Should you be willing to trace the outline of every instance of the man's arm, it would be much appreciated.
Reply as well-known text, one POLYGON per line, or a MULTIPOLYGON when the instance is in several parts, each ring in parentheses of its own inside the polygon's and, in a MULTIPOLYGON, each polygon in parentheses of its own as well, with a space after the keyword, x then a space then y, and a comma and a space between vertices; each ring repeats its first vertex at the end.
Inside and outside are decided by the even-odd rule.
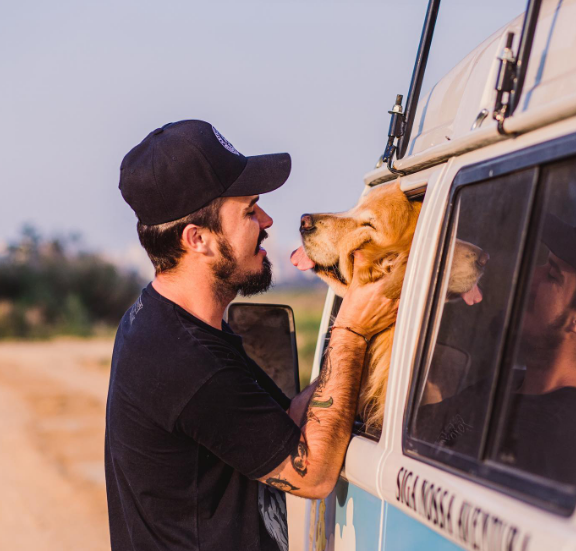
POLYGON ((329 494, 335 484, 343 462, 344 456, 350 437, 356 408, 366 343, 362 338, 346 331, 342 331, 337 335, 335 331, 327 349, 320 377, 292 401, 300 402, 299 407, 295 408, 291 405, 289 415, 302 429, 302 435, 297 450, 273 471, 259 480, 280 489, 303 497, 321 498, 329 494))
POLYGON ((288 414, 303 430, 297 449, 276 468, 259 480, 272 486, 299 496, 313 498, 323 498, 331 492, 338 478, 351 434, 355 414, 367 342, 361 335, 365 335, 367 339, 394 323, 397 302, 382 297, 380 282, 371 283, 360 287, 354 280, 341 306, 339 314, 334 324, 334 330, 326 351, 320 376, 317 380, 294 399, 288 414))

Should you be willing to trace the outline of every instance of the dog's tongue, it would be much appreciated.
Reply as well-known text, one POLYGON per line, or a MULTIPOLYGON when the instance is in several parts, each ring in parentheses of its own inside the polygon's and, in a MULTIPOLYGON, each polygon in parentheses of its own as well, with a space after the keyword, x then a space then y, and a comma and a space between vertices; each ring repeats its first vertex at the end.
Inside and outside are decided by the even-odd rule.
POLYGON ((477 283, 470 291, 466 292, 461 295, 464 301, 469 305, 473 305, 482 301, 482 293, 479 288, 477 283))
POLYGON ((290 259, 293 265, 301 271, 305 271, 314 267, 315 264, 306 254, 303 247, 301 246, 292 253, 290 259))

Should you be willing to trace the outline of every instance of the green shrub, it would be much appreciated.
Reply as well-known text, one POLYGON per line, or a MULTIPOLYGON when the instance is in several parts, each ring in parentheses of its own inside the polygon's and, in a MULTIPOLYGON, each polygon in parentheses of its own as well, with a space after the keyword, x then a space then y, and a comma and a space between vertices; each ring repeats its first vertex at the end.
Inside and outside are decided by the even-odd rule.
POLYGON ((77 236, 54 239, 43 239, 33 227, 26 226, 16 241, 8 246, 6 253, 0 257, 0 338, 44 338, 57 334, 66 334, 84 336, 92 334, 95 327, 116 326, 124 312, 134 301, 144 283, 136 273, 123 271, 97 254, 81 250, 77 236))

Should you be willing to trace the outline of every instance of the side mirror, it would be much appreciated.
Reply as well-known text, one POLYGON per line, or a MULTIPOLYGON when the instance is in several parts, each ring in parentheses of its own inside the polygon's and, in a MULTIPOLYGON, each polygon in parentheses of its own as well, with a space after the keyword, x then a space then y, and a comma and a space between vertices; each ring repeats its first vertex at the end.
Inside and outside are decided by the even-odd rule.
POLYGON ((232 303, 228 309, 228 322, 233 331, 243 338, 243 344, 247 354, 268 374, 290 399, 300 392, 298 360, 295 330, 294 313, 290 306, 252 303, 232 303))

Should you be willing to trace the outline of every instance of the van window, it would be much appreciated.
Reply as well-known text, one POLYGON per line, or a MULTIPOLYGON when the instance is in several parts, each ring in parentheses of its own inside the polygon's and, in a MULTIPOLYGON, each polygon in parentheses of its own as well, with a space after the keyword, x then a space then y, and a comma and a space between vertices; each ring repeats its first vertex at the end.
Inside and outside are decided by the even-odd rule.
POLYGON ((528 169, 480 183, 461 187, 455 196, 436 293, 423 361, 411 430, 412 436, 433 446, 475 458, 479 456, 485 432, 484 428, 495 386, 497 368, 502 351, 506 326, 512 302, 512 292, 518 273, 536 182, 536 170, 528 169))
POLYGON ((541 180, 544 190, 543 210, 535 243, 535 249, 525 289, 517 341, 506 371, 505 405, 495 449, 494 459, 510 467, 514 467, 555 481, 576 485, 576 162, 572 160, 555 164, 543 169, 541 180))
POLYGON ((576 311, 576 133, 461 169, 454 181, 427 311, 404 423, 403 452, 495 488, 556 514, 571 515, 576 504, 576 311), (474 262, 481 258, 482 273, 477 288, 454 289, 467 264, 458 257, 462 240, 474 245, 474 262))

